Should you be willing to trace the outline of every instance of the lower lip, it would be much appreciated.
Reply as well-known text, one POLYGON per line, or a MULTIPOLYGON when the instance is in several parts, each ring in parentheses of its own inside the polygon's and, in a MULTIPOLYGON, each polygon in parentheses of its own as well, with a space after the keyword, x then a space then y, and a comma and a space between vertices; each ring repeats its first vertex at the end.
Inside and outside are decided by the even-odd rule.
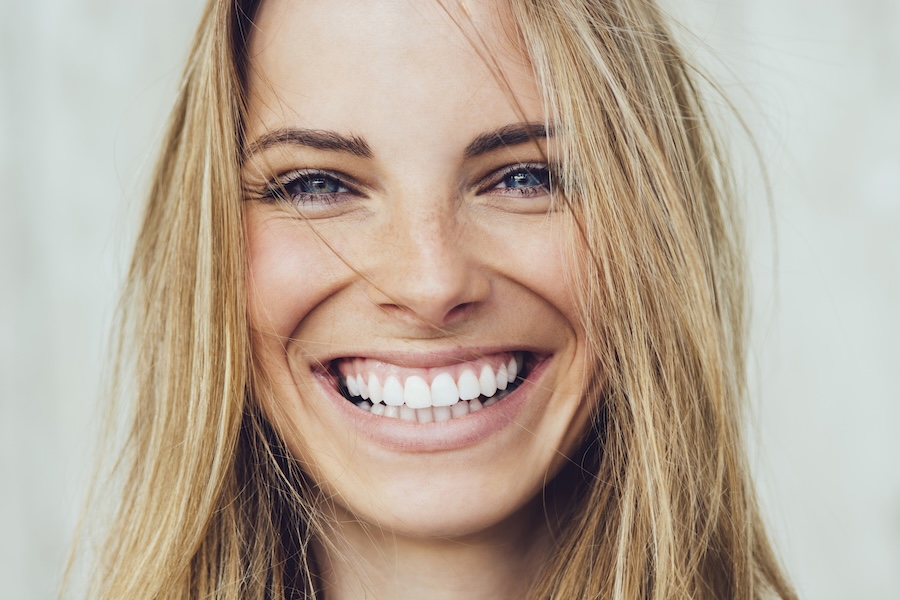
POLYGON ((328 376, 318 375, 317 380, 326 397, 345 421, 356 431, 376 444, 390 450, 401 452, 420 453, 449 451, 473 446, 499 432, 514 421, 528 401, 550 361, 549 356, 534 366, 529 375, 512 393, 490 406, 464 416, 446 421, 422 424, 394 418, 379 416, 357 407, 339 393, 328 376))

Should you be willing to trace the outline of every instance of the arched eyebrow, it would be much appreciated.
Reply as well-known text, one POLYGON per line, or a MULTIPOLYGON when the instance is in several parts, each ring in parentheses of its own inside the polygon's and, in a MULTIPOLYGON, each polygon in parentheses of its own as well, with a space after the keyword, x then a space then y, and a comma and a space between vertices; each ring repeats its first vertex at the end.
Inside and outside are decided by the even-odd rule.
POLYGON ((542 123, 530 122, 524 122, 504 126, 490 132, 479 135, 468 145, 465 151, 465 158, 472 158, 498 149, 503 147, 516 145, 531 141, 552 137, 553 133, 542 123))
MULTIPOLYGON (((262 135, 249 145, 244 155, 245 159, 259 152, 278 145, 285 144, 303 146, 321 150, 343 152, 363 158, 373 158, 373 152, 367 142, 362 137, 345 135, 329 130, 306 129, 300 128, 281 128, 262 135)), ((523 122, 503 126, 495 130, 478 135, 465 149, 464 154, 467 159, 476 157, 502 148, 552 136, 552 132, 543 123, 523 122)))
POLYGON ((346 136, 333 131, 296 128, 282 128, 262 135, 247 147, 245 158, 269 148, 283 144, 303 146, 321 150, 342 152, 349 153, 362 158, 371 158, 373 154, 371 148, 365 140, 356 136, 346 136))

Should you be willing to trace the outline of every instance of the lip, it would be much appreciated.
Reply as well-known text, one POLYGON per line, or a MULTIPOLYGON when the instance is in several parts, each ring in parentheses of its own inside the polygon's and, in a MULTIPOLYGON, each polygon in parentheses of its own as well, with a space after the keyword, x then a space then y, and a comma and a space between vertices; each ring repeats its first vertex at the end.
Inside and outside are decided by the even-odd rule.
MULTIPOLYGON (((321 392, 343 421, 361 436, 386 449, 398 452, 421 453, 451 451, 473 446, 499 432, 512 423, 527 404, 552 360, 553 353, 535 352, 516 347, 516 351, 529 351, 537 360, 531 368, 527 378, 510 394, 495 404, 460 418, 425 424, 378 416, 357 407, 340 394, 333 383, 333 377, 321 368, 312 369, 321 392)), ((422 353, 391 352, 381 353, 365 353, 364 357, 409 367, 425 368, 446 366, 511 349, 498 349, 459 349, 448 352, 422 353)), ((326 365, 332 360, 356 355, 343 354, 320 362, 326 365)))
MULTIPOLYGON (((321 357, 314 362, 318 365, 327 365, 338 359, 359 358, 372 359, 408 368, 441 368, 468 361, 475 361, 489 355, 519 351, 542 356, 550 355, 550 351, 524 346, 510 347, 506 346, 499 347, 455 348, 444 351, 382 351, 362 350, 358 353, 348 352, 321 357)), ((313 367, 318 371, 322 367, 313 367)))

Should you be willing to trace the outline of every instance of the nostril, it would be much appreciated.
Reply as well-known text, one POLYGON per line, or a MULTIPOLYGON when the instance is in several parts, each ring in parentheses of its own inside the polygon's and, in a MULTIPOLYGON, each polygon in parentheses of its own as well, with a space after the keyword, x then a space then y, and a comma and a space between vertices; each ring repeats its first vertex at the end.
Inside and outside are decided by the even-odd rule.
POLYGON ((476 305, 476 302, 465 302, 467 303, 462 303, 454 307, 448 311, 444 318, 445 324, 455 322, 463 319, 469 316, 473 311, 476 305))
POLYGON ((439 328, 449 327, 470 317, 478 304, 474 302, 461 303, 440 314, 444 309, 430 310, 420 307, 414 308, 395 303, 380 303, 381 310, 393 317, 413 321, 418 324, 439 328))
POLYGON ((380 277, 376 273, 369 281, 368 294, 371 301, 390 316, 433 327, 448 327, 470 316, 474 309, 486 300, 490 294, 491 284, 487 274, 471 265, 460 266, 457 270, 445 269, 437 276, 433 270, 426 273, 407 270, 401 273, 394 270, 389 272, 385 269, 384 276, 380 277))
POLYGON ((371 248, 364 270, 369 281, 368 294, 373 303, 383 308, 387 314, 400 316, 433 326, 444 327, 469 314, 473 307, 486 299, 491 291, 491 270, 487 268, 480 253, 477 239, 471 239, 455 226, 455 215, 433 208, 414 207, 414 211, 397 217, 391 243, 371 248))

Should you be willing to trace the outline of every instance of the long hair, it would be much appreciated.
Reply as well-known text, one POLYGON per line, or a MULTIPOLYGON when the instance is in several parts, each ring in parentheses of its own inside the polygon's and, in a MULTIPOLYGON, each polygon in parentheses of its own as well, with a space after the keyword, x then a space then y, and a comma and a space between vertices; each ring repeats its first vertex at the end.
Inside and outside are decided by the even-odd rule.
MULTIPOLYGON (((767 540, 744 455, 742 436, 744 406, 745 296, 743 250, 729 169, 701 101, 694 73, 678 48, 658 7, 644 0, 512 0, 512 8, 539 85, 561 157, 561 196, 573 224, 570 238, 577 302, 596 371, 585 397, 596 409, 584 449, 574 505, 558 527, 553 553, 532 589, 534 599, 795 598, 767 540)), ((135 406, 123 452, 111 463, 120 478, 120 502, 99 558, 91 598, 170 598, 273 599, 316 596, 316 573, 307 545, 313 536, 328 537, 327 525, 315 512, 314 490, 259 412, 255 397, 267 384, 253 366, 247 313, 240 171, 243 146, 245 52, 257 1, 210 0, 195 38, 155 174, 122 303, 120 365, 114 396, 135 406)))

